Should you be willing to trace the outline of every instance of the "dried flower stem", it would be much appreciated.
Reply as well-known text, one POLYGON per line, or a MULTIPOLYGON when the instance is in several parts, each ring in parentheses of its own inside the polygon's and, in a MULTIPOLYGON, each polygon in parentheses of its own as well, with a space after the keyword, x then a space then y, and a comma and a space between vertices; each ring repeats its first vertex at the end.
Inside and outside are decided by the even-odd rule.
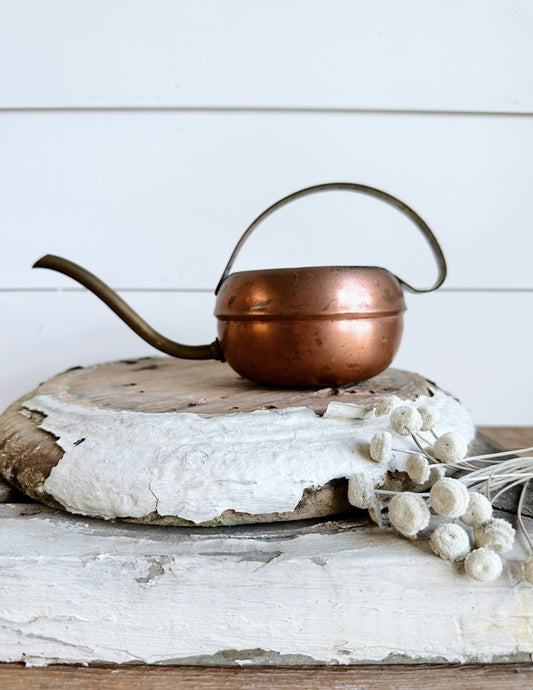
POLYGON ((524 485, 521 492, 520 498, 518 503, 517 514, 518 521, 524 535, 529 544, 531 550, 533 553, 533 540, 529 534, 526 528, 523 520, 522 511, 522 507, 525 496, 527 491, 529 479, 524 485))
POLYGON ((516 454, 520 453, 533 451, 533 447, 526 448, 518 449, 498 452, 475 456, 471 456, 465 459, 472 461, 473 460, 481 460, 507 456, 516 454))
POLYGON ((411 436, 413 440, 421 452, 424 456, 428 457, 428 454, 419 441, 416 435, 412 432, 411 431, 411 436))
MULTIPOLYGON (((375 494, 381 494, 387 496, 394 496, 401 493, 404 493, 404 491, 385 490, 381 489, 375 489, 375 494)), ((423 497, 429 497, 429 492, 417 492, 417 495, 423 497)))

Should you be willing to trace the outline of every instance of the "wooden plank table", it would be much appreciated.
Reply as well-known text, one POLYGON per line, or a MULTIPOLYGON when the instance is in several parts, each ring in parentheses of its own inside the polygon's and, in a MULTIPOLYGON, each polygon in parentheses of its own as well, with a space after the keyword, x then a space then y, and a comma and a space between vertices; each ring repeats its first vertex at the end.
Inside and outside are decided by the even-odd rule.
MULTIPOLYGON (((83 688, 89 690, 100 687, 166 690, 175 687, 203 690, 249 688, 260 690, 268 688, 288 688, 297 685, 306 688, 370 688, 444 688, 453 683, 456 687, 494 689, 509 685, 514 688, 524 689, 533 687, 533 666, 527 663, 465 665, 449 664, 422 664, 343 666, 332 667, 314 666, 247 667, 135 666, 49 666, 41 668, 27 668, 20 664, 0 664, 0 687, 12 690, 23 688, 41 689, 50 688, 83 688)), ((508 448, 533 446, 533 427, 481 427, 481 431, 508 448)))
POLYGON ((117 668, 110 667, 86 668, 59 666, 26 669, 12 665, 0 665, 0 687, 6 690, 55 690, 59 688, 67 690, 96 690, 104 687, 110 690, 236 690, 292 690, 297 687, 307 690, 383 690, 391 688, 398 690, 436 690, 447 689, 451 686, 471 690, 501 690, 504 686, 517 690, 530 690, 533 686, 533 666, 528 664, 440 665, 423 665, 336 667, 225 668, 209 667, 166 667, 152 666, 117 668))

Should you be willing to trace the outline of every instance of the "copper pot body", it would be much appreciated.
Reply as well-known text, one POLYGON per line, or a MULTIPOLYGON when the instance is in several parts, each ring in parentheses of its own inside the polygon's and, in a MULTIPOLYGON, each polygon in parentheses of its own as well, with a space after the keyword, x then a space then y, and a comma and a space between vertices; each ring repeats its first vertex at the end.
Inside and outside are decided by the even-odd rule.
POLYGON ((385 269, 374 267, 334 267, 328 266, 248 271, 230 274, 223 283, 217 296, 215 311, 218 328, 218 339, 226 360, 235 371, 252 381, 289 386, 338 386, 367 379, 378 374, 390 365, 399 347, 403 329, 403 313, 406 308, 400 281, 385 269))

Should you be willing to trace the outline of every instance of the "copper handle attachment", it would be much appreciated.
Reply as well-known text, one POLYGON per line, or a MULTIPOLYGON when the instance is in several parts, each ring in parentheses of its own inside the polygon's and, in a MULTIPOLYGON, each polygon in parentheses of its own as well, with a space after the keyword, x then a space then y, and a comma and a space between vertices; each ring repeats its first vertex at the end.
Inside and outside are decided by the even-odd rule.
POLYGON ((357 192, 375 197, 389 204, 407 216, 420 230, 430 246, 438 268, 438 274, 436 282, 429 288, 415 288, 396 276, 402 285, 408 290, 414 293, 421 293, 430 292, 440 287, 446 278, 447 270, 445 258, 438 241, 429 227, 417 213, 403 202, 386 192, 370 186, 347 182, 335 182, 317 185, 305 188, 288 195, 270 206, 257 217, 246 230, 239 240, 226 266, 215 291, 216 295, 228 276, 239 253, 244 243, 260 223, 281 207, 301 197, 308 195, 325 191, 344 190, 357 192))

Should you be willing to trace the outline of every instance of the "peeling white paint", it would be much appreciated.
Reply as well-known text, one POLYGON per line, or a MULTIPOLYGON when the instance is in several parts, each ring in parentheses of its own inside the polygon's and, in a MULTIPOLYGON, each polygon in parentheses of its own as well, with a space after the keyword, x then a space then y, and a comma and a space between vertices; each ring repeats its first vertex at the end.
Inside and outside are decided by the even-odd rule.
POLYGON ((28 506, 0 506, 0 661, 43 663, 137 662, 148 663, 286 663, 290 658, 312 663, 376 663, 398 659, 420 661, 474 662, 504 657, 518 661, 533 652, 533 587, 522 581, 519 563, 526 555, 524 544, 516 543, 502 577, 493 583, 478 583, 465 575, 460 564, 443 561, 432 554, 425 538, 412 542, 389 531, 334 522, 324 534, 320 525, 306 528, 276 525, 226 529, 183 529, 112 524, 58 514, 44 507, 30 506, 37 514, 27 516, 28 506))
MULTIPOLYGON (((56 436, 64 454, 42 487, 71 512, 111 519, 118 517, 142 517, 154 511, 163 516, 176 516, 198 523, 215 519, 226 510, 256 514, 291 511, 297 506, 305 489, 321 487, 332 479, 364 471, 379 479, 387 468, 368 459, 368 445, 374 432, 388 429, 388 418, 372 416, 364 420, 325 418, 304 407, 209 416, 191 413, 153 413, 107 410, 68 403, 43 394, 30 400, 23 407, 46 414, 40 426, 56 436)), ((440 391, 431 398, 421 397, 415 403, 436 405, 442 415, 437 433, 455 429, 471 442, 475 430, 469 414, 456 400, 440 391)), ((412 441, 393 432, 393 448, 414 449, 412 441)), ((407 456, 398 453, 392 465, 402 467, 407 456)))

